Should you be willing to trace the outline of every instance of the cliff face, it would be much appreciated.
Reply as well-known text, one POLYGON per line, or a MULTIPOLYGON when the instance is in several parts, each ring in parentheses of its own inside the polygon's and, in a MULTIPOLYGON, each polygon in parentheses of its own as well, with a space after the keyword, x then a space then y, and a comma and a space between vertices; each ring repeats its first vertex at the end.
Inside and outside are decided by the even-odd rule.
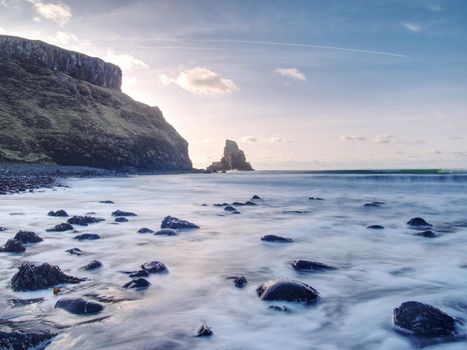
POLYGON ((246 157, 244 151, 240 150, 236 142, 230 140, 226 140, 223 156, 220 162, 214 162, 206 169, 209 171, 224 171, 231 170, 250 171, 254 170, 249 162, 246 162, 246 157))
POLYGON ((120 91, 122 77, 120 68, 96 58, 63 49, 41 42, 0 35, 0 162, 23 162, 89 166, 113 169, 149 171, 185 171, 193 169, 188 154, 188 144, 164 118, 160 110, 135 101, 120 91))

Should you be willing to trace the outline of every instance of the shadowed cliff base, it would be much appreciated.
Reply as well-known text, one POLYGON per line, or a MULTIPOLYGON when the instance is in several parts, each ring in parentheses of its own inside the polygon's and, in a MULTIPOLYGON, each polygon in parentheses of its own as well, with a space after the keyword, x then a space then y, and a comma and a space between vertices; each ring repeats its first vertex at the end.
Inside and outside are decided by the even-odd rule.
POLYGON ((120 91, 121 79, 121 70, 116 66, 86 55, 66 50, 42 42, 7 36, 0 36, 0 132, 0 163, 50 164, 102 168, 118 171, 141 172, 169 172, 192 171, 192 164, 188 154, 188 144, 164 118, 160 110, 135 101, 120 91))

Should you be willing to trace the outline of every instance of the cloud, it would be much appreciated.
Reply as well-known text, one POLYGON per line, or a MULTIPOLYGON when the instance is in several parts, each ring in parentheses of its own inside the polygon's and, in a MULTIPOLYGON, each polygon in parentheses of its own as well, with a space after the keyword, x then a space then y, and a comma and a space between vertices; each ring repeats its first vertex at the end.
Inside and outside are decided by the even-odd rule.
POLYGON ((271 137, 268 141, 271 143, 282 143, 289 142, 290 144, 290 141, 286 139, 277 137, 271 137))
POLYGON ((340 138, 343 141, 365 141, 366 139, 366 138, 362 136, 350 135, 341 135, 340 138))
POLYGON ((371 141, 374 143, 392 143, 394 140, 394 136, 390 135, 386 135, 382 134, 383 135, 378 135, 371 141))
POLYGON ((49 36, 48 39, 51 42, 55 44, 62 45, 76 44, 80 42, 78 38, 75 34, 67 32, 62 31, 58 31, 55 36, 49 36))
POLYGON ((414 33, 418 33, 423 31, 424 30, 423 26, 422 26, 419 24, 411 22, 405 22, 400 24, 409 31, 414 33))
POLYGON ((35 21, 40 21, 40 17, 51 20, 58 24, 59 26, 63 27, 66 23, 72 16, 71 9, 67 5, 59 3, 44 3, 39 0, 29 0, 33 5, 36 12, 39 17, 35 17, 35 21))
POLYGON ((0 35, 8 35, 8 33, 4 28, 0 27, 0 35))
POLYGON ((195 67, 195 68, 182 71, 177 78, 173 79, 164 74, 159 75, 160 82, 165 85, 174 84, 187 91, 195 95, 216 96, 227 95, 231 94, 239 89, 233 81, 229 79, 223 78, 218 74, 206 68, 200 67, 195 67))
POLYGON ((109 48, 106 52, 105 60, 109 62, 113 63, 117 65, 124 70, 142 69, 146 69, 148 68, 147 64, 131 55, 127 54, 118 54, 109 48))
POLYGON ((296 68, 276 68, 274 71, 275 74, 278 74, 284 77, 292 79, 297 80, 305 81, 306 79, 305 75, 296 68))

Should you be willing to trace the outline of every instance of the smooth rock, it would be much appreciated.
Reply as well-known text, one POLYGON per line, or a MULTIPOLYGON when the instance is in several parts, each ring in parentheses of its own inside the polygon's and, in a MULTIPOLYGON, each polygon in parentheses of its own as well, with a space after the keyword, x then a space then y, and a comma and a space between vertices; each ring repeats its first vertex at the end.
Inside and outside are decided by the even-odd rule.
POLYGON ((82 267, 83 270, 90 271, 98 269, 102 267, 103 265, 100 261, 96 260, 93 260, 86 265, 82 267))
POLYGON ((110 200, 101 200, 103 201, 99 201, 99 203, 106 204, 114 204, 114 202, 110 200))
POLYGON ((259 196, 255 194, 255 195, 252 196, 251 200, 259 200, 263 199, 259 196))
POLYGON ((261 238, 262 241, 270 242, 283 243, 290 243, 294 242, 293 239, 279 236, 270 234, 269 235, 265 235, 262 237, 261 238))
POLYGON ((291 263, 291 265, 296 271, 303 272, 316 272, 330 270, 336 270, 336 268, 322 263, 313 261, 305 260, 295 260, 295 261, 291 263))
POLYGON ((150 282, 143 278, 138 278, 134 279, 124 285, 123 288, 138 289, 143 289, 148 288, 151 284, 150 282))
POLYGON ((88 224, 96 223, 104 221, 106 219, 101 218, 97 218, 89 216, 73 216, 66 221, 69 223, 75 225, 84 226, 88 226, 88 224))
POLYGON ((139 233, 143 233, 141 234, 148 233, 154 233, 154 231, 148 228, 141 228, 136 232, 139 233))
POLYGON ((456 333, 456 320, 452 317, 437 308, 430 305, 415 301, 409 301, 403 303, 393 311, 393 319, 394 325, 416 336, 425 337, 444 337, 452 335, 456 333))
POLYGON ((312 287, 302 282, 293 280, 270 280, 259 286, 256 291, 259 298, 266 301, 282 301, 299 302, 309 304, 317 302, 319 298, 319 293, 312 287))
POLYGON ((158 235, 173 236, 177 235, 177 232, 175 230, 168 228, 164 228, 154 233, 154 235, 158 235))
POLYGON ((47 263, 37 265, 30 263, 23 263, 19 268, 15 275, 12 277, 11 284, 14 291, 30 291, 54 287, 59 284, 68 283, 76 284, 85 280, 83 279, 68 275, 62 272, 58 266, 54 266, 47 263))
POLYGON ((384 226, 380 225, 370 225, 365 228, 371 229, 380 230, 384 229, 384 226))
POLYGON ((427 238, 433 238, 437 237, 435 233, 434 232, 430 230, 425 230, 427 231, 418 232, 413 235, 418 236, 419 236, 427 238))
POLYGON ((257 206, 258 204, 251 201, 246 201, 245 204, 245 206, 257 206))
POLYGON ((237 210, 237 209, 230 205, 227 206, 223 208, 225 209, 223 210, 231 212, 236 212, 237 210))
POLYGON ((81 249, 77 248, 72 248, 65 251, 66 252, 72 255, 76 255, 78 256, 82 255, 82 253, 81 249))
POLYGON ((309 197, 308 200, 323 201, 324 201, 324 199, 320 197, 309 197))
POLYGON ((170 216, 166 216, 163 220, 161 224, 161 228, 182 229, 192 229, 199 228, 199 226, 195 224, 188 221, 179 219, 175 217, 170 216))
POLYGON ((124 222, 128 222, 129 220, 127 218, 123 217, 116 217, 115 220, 115 222, 121 223, 124 222))
POLYGON ((64 310, 73 314, 81 315, 96 314, 102 311, 105 308, 101 304, 80 298, 65 298, 57 301, 54 308, 59 308, 64 310))
POLYGON ((135 213, 131 212, 124 211, 118 210, 115 211, 111 213, 113 214, 110 215, 114 216, 119 217, 117 216, 124 217, 129 217, 138 216, 135 213))
POLYGON ((434 225, 432 225, 424 220, 424 219, 420 217, 416 217, 411 219, 407 222, 407 225, 414 227, 431 227, 434 225))

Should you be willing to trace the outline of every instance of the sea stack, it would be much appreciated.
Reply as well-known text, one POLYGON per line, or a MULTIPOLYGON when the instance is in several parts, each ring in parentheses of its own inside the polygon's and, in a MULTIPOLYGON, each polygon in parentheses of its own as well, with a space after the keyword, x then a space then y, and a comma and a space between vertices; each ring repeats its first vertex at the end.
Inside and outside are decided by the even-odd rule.
POLYGON ((188 154, 188 144, 164 118, 160 109, 135 101, 121 91, 122 73, 119 67, 94 57, 68 50, 39 41, 10 36, 0 35, 0 121, 0 163, 28 163, 95 167, 120 171, 185 172, 193 170, 188 154))
POLYGON ((226 171, 231 170, 248 171, 252 171, 254 170, 249 162, 246 161, 246 157, 244 151, 240 150, 236 142, 231 140, 226 140, 222 159, 218 162, 214 162, 206 169, 209 171, 226 171))

